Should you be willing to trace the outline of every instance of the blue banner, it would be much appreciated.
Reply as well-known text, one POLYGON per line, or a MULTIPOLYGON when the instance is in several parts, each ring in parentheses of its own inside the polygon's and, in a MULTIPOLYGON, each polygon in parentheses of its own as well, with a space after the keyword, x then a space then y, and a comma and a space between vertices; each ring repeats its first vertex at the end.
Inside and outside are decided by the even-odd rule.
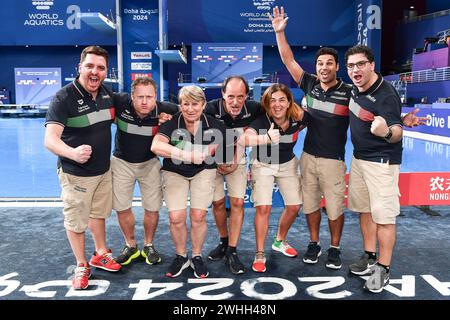
POLYGON ((45 105, 49 105, 50 100, 61 87, 61 68, 14 68, 15 76, 15 84, 16 104, 45 105))
POLYGON ((198 82, 198 78, 203 78, 204 82, 213 83, 219 83, 223 81, 230 75, 240 75, 246 78, 249 82, 253 82, 254 78, 262 77, 263 57, 263 47, 261 43, 192 43, 192 82, 198 82))
POLYGON ((116 34, 112 15, 115 11, 115 0, 104 0, 100 1, 82 0, 75 1, 67 0, 48 0, 44 1, 24 0, 3 0, 0 15, 0 24, 2 31, 0 39, 0 45, 89 45, 93 44, 100 45, 116 45, 116 34))
POLYGON ((301 45, 318 46, 322 45, 335 46, 348 46, 353 44, 354 0, 331 1, 327 0, 284 0, 280 1, 276 0, 263 1, 259 0, 232 0, 222 1, 200 0, 168 1, 169 21, 169 38, 170 44, 178 45, 182 43, 189 44, 195 42, 260 42, 266 45, 275 45, 276 41, 272 26, 268 16, 275 5, 284 7, 289 18, 288 27, 286 31, 287 37, 291 45, 301 45))
POLYGON ((382 0, 359 0, 355 2, 355 41, 352 45, 359 44, 365 45, 371 48, 375 57, 375 66, 376 70, 380 71, 381 43, 381 34, 382 0))
MULTIPOLYGON (((428 119, 425 124, 417 127, 411 128, 404 128, 405 130, 447 137, 450 137, 450 103, 447 103, 448 109, 422 108, 420 110, 416 115, 422 117, 427 117, 428 119)), ((405 114, 411 111, 411 108, 403 108, 402 112, 405 114)))
POLYGON ((138 0, 124 0, 121 7, 122 25, 123 52, 124 90, 130 92, 131 83, 136 77, 148 76, 152 78, 159 84, 159 57, 153 52, 158 48, 159 32, 159 19, 158 0, 150 0, 146 1, 138 0))

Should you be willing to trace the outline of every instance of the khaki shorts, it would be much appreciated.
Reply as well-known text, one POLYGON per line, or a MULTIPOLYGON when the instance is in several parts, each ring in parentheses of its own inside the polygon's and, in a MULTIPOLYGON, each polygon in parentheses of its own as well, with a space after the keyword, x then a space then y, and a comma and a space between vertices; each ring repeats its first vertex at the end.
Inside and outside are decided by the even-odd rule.
POLYGON ((225 197, 225 193, 224 180, 226 181, 227 191, 227 195, 235 198, 244 199, 246 191, 247 181, 247 175, 246 164, 240 164, 235 171, 231 173, 226 175, 222 175, 217 172, 215 182, 215 189, 213 201, 217 201, 222 199, 225 197))
POLYGON ((373 221, 378 224, 395 224, 396 220, 396 216, 400 214, 399 190, 398 183, 399 179, 400 165, 390 165, 387 163, 382 163, 359 160, 353 157, 351 165, 349 181, 348 202, 348 208, 353 211, 358 212, 371 212, 373 221))
POLYGON ((99 176, 83 177, 73 175, 65 173, 60 169, 58 169, 58 175, 62 191, 61 198, 64 204, 64 225, 67 230, 79 233, 83 232, 87 229, 90 218, 105 219, 111 216, 112 202, 112 188, 111 169, 99 176))
POLYGON ((190 207, 195 209, 206 210, 211 205, 213 198, 215 186, 216 169, 205 169, 190 178, 188 178, 176 173, 170 171, 162 170, 163 190, 164 198, 169 211, 183 210, 187 208, 187 201, 188 193, 190 193, 190 207))
POLYGON ((159 158, 156 157, 150 160, 140 163, 131 163, 119 158, 113 156, 111 160, 112 179, 113 189, 113 209, 117 211, 123 211, 131 208, 135 184, 137 180, 142 198, 142 205, 146 211, 159 211, 162 204, 161 173, 160 175, 161 164, 159 158))
POLYGON ((320 209, 320 205, 323 195, 326 201, 326 212, 330 220, 335 220, 343 214, 344 208, 345 193, 346 187, 345 179, 346 171, 346 166, 344 161, 313 156, 303 151, 300 161, 301 180, 303 203, 303 212, 306 214, 312 213, 320 209))
POLYGON ((255 206, 268 205, 272 205, 272 200, 274 181, 278 185, 285 205, 297 205, 302 204, 301 184, 300 183, 298 165, 298 160, 295 156, 292 160, 282 164, 267 164, 254 160, 251 166, 251 199, 255 206))

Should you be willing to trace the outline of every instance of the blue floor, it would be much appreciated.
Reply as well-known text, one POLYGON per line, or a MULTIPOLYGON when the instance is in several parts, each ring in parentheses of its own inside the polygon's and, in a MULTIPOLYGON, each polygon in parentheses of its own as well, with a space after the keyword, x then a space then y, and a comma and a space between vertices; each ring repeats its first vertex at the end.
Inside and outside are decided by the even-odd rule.
MULTIPOLYGON (((0 163, 1 178, 0 189, 0 198, 9 197, 59 197, 60 190, 56 173, 56 157, 44 148, 43 144, 44 136, 44 118, 0 118, 0 148, 1 152, 0 163)), ((405 137, 404 142, 403 162, 401 172, 433 172, 450 171, 450 145, 442 144, 428 141, 405 137)), ((347 168, 349 168, 353 148, 349 138, 346 147, 346 158, 347 168)), ((302 152, 305 129, 300 136, 294 152, 298 155, 302 152)), ((112 130, 115 131, 115 125, 112 130)))

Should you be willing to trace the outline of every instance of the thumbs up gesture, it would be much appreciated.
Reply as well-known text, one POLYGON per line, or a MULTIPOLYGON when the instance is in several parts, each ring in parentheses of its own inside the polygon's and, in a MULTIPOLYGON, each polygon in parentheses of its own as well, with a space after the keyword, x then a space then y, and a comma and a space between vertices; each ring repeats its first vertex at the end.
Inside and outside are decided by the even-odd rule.
POLYGON ((270 144, 278 144, 280 140, 280 133, 279 129, 274 129, 274 123, 271 123, 271 125, 267 133, 268 140, 267 143, 270 144))

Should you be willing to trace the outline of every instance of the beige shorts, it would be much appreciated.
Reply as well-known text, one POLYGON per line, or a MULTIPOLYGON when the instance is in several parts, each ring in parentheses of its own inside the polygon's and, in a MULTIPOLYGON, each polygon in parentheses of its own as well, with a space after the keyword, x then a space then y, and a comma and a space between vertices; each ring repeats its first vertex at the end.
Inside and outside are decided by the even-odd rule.
POLYGON ((78 233, 84 232, 87 229, 90 218, 105 219, 111 216, 112 204, 112 188, 111 169, 99 176, 83 177, 73 175, 65 173, 60 169, 58 169, 58 175, 62 191, 61 198, 64 204, 64 225, 66 229, 78 233))
POLYGON ((187 208, 187 203, 188 193, 190 193, 190 207, 195 209, 206 210, 211 205, 213 198, 215 186, 216 169, 205 169, 190 178, 188 178, 176 173, 170 171, 162 170, 163 192, 166 205, 169 211, 183 210, 187 208))
POLYGON ((390 165, 387 163, 382 163, 359 160, 353 157, 350 170, 348 197, 348 208, 353 211, 358 212, 371 212, 373 221, 378 224, 395 224, 396 220, 396 216, 400 214, 399 190, 398 183, 399 179, 400 165, 390 165))
POLYGON ((156 157, 150 160, 140 163, 131 163, 119 158, 113 156, 111 160, 112 179, 113 189, 113 209, 117 211, 122 211, 131 208, 135 184, 137 180, 142 198, 142 206, 149 211, 159 211, 162 204, 161 173, 160 175, 161 164, 159 158, 156 157))
POLYGON ((303 203, 303 213, 308 214, 314 212, 320 209, 320 205, 323 195, 325 199, 326 209, 329 220, 335 220, 343 214, 345 197, 346 183, 345 184, 346 167, 345 162, 339 160, 316 157, 305 152, 301 154, 300 165, 303 203))
POLYGON ((267 164, 260 162, 255 159, 251 165, 251 199, 255 206, 268 205, 272 205, 272 198, 274 186, 274 181, 278 186, 280 191, 285 205, 297 205, 302 204, 301 186, 299 176, 300 176, 298 164, 298 160, 295 156, 292 160, 282 164, 267 164))
POLYGON ((240 164, 235 171, 231 173, 226 175, 216 174, 215 185, 215 189, 213 201, 217 201, 222 199, 225 197, 225 193, 224 180, 226 181, 227 195, 235 198, 244 199, 246 191, 247 181, 247 175, 246 164, 240 164))

